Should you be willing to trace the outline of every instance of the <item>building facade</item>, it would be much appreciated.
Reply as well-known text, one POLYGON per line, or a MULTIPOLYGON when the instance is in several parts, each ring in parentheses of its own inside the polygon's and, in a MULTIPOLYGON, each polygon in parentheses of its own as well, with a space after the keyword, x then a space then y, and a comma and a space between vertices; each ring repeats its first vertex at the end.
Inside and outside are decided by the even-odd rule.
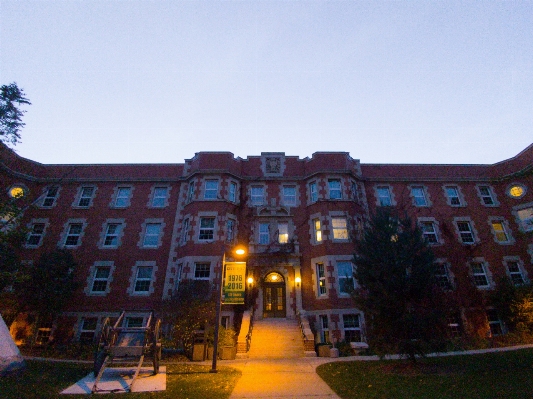
MULTIPOLYGON (((138 323, 176 291, 184 279, 219 281, 223 254, 237 243, 248 246, 247 275, 256 318, 271 317, 295 318, 299 315, 309 320, 318 342, 337 341, 364 341, 364 315, 354 307, 349 291, 357 284, 353 279, 355 242, 365 229, 365 222, 380 206, 393 206, 404 210, 419 224, 436 255, 439 266, 439 280, 444 288, 452 291, 468 279, 481 293, 491 291, 498 275, 508 275, 515 284, 527 283, 533 276, 533 144, 513 158, 491 165, 425 165, 363 164, 344 152, 318 152, 304 159, 275 152, 240 159, 227 152, 201 152, 179 164, 75 165, 45 165, 20 157, 4 146, 0 147, 0 171, 3 201, 21 187, 25 195, 17 200, 27 208, 18 222, 29 230, 23 256, 24 261, 33 262, 42 254, 58 247, 70 249, 81 266, 78 278, 83 283, 63 315, 63 333, 71 339, 93 339, 104 317, 117 315, 122 309, 130 311, 132 325, 138 323)), ((223 325, 237 324, 241 308, 225 305, 222 309, 223 325)), ((487 309, 485 323, 493 333, 503 332, 505 328, 491 309, 487 309)), ((458 329, 469 323, 468 309, 462 309, 450 325, 458 329)), ((42 334, 54 334, 53 326, 44 326, 42 334)))

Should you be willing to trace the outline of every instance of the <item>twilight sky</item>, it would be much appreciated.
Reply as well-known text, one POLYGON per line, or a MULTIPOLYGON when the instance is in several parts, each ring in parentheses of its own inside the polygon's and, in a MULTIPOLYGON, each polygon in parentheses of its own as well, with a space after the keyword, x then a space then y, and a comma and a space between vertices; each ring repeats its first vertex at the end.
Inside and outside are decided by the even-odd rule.
POLYGON ((21 143, 14 148, 20 155, 42 163, 180 163, 201 151, 229 151, 242 158, 273 150, 304 158, 318 151, 346 151, 364 163, 493 163, 512 157, 533 142, 533 1, 406 1, 287 1, 78 0, 0 0, 0 85, 16 81, 33 104, 27 108, 21 143))

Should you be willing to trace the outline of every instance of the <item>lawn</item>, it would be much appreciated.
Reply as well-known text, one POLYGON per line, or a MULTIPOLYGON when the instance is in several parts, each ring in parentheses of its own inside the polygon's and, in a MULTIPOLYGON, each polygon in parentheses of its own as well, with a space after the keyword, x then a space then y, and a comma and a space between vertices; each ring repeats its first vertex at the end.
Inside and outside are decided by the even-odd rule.
MULTIPOLYGON (((232 391, 241 373, 237 370, 229 367, 218 367, 219 372, 215 374, 209 373, 211 367, 195 364, 167 364, 167 390, 163 392, 151 393, 133 393, 126 396, 130 398, 182 399, 229 398, 232 391)), ((80 364, 42 361, 27 361, 27 370, 19 377, 0 378, 0 398, 5 399, 37 399, 58 398, 61 391, 91 372, 93 366, 89 364, 80 364)), ((86 398, 89 395, 62 395, 63 399, 86 398)))
POLYGON ((466 355, 423 359, 414 367, 407 361, 392 361, 338 362, 324 364, 318 367, 317 372, 342 399, 362 398, 387 398, 402 399, 427 398, 438 399, 445 398, 480 399, 503 398, 508 399, 533 398, 533 348, 513 351, 473 355, 466 355))

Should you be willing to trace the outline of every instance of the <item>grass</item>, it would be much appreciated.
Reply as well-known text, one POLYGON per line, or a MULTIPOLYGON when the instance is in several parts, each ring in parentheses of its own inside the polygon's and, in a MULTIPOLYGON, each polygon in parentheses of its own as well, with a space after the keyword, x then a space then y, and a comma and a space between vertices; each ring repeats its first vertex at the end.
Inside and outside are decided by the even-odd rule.
MULTIPOLYGON (((58 398, 61 391, 79 380, 92 371, 92 365, 86 364, 40 361, 27 361, 27 368, 22 375, 0 378, 0 398, 5 399, 37 399, 58 398)), ((218 373, 208 373, 211 367, 195 364, 167 364, 167 390, 160 392, 132 393, 127 395, 128 398, 185 399, 228 398, 241 374, 238 370, 228 367, 218 367, 218 373)), ((64 399, 87 398, 87 395, 65 395, 64 399)))
POLYGON ((317 372, 342 399, 363 398, 391 398, 398 399, 407 398, 458 399, 488 399, 495 398, 516 399, 533 397, 533 349, 525 349, 513 351, 423 359, 414 367, 407 361, 395 361, 337 362, 324 364, 318 367, 317 372))

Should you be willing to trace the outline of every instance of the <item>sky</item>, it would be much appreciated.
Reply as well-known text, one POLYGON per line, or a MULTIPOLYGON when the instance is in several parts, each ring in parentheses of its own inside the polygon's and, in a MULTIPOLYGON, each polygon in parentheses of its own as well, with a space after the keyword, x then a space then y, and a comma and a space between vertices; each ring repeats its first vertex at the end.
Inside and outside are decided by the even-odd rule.
POLYGON ((271 1, 47 0, 0 0, 0 84, 18 83, 33 104, 25 108, 22 142, 14 148, 19 155, 43 163, 181 163, 202 151, 228 151, 241 158, 274 151, 304 158, 321 151, 345 151, 363 163, 391 163, 492 164, 512 157, 533 143, 533 1, 388 1, 298 0, 271 1))

